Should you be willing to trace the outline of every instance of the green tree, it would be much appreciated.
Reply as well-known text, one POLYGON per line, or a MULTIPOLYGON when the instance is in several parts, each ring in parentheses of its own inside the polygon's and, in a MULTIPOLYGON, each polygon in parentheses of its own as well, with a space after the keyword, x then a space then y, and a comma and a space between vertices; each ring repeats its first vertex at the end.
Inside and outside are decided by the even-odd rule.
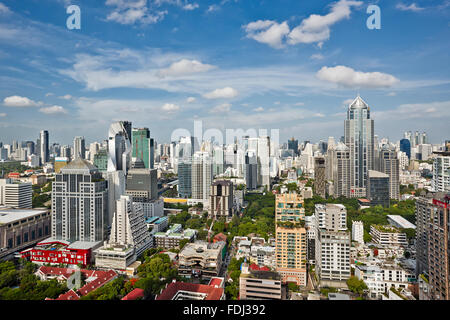
POLYGON ((347 281, 347 285, 348 287, 351 291, 360 295, 368 288, 366 284, 365 284, 363 280, 359 280, 356 276, 351 276, 347 281))

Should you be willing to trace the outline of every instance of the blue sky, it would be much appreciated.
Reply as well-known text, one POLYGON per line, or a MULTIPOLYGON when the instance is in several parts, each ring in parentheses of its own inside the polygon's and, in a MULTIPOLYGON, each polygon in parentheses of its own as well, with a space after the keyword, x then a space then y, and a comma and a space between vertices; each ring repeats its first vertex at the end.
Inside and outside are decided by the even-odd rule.
POLYGON ((88 142, 105 140, 110 122, 116 120, 131 120, 134 126, 147 126, 158 142, 168 142, 174 129, 183 128, 193 131, 193 120, 202 120, 204 129, 253 128, 279 129, 282 142, 292 136, 299 139, 316 141, 342 135, 347 103, 359 93, 372 108, 376 135, 398 141, 405 130, 425 130, 434 144, 450 137, 450 1, 414 0, 329 1, 245 0, 204 1, 198 0, 103 0, 88 1, 66 0, 0 0, 0 141, 36 139, 40 129, 49 129, 51 142, 71 144, 74 136, 84 135, 88 142), (367 8, 372 3, 381 8, 381 30, 369 30, 366 26, 367 8), (81 8, 81 30, 68 30, 66 9, 71 3, 81 8))

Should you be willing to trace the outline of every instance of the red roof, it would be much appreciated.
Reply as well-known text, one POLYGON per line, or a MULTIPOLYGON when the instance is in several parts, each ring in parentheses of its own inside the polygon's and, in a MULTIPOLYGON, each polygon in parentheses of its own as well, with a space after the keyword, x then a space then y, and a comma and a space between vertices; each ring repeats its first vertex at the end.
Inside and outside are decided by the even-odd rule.
POLYGON ((88 283, 77 291, 83 296, 99 288, 117 277, 117 273, 112 270, 108 270, 110 271, 95 271, 89 276, 95 276, 98 278, 88 283))
POLYGON ((80 298, 76 292, 72 289, 65 293, 58 296, 59 297, 55 299, 47 298, 44 300, 79 300, 80 298))
POLYGON ((249 266, 250 271, 251 270, 260 271, 270 271, 270 268, 266 267, 267 266, 260 267, 254 263, 249 266))
MULTIPOLYGON (((78 290, 78 293, 82 296, 86 295, 91 292, 104 285, 110 281, 116 278, 118 274, 114 270, 104 271, 81 269, 80 272, 84 274, 85 278, 95 277, 96 278, 88 283, 78 290)), ((46 275, 50 275, 55 276, 63 275, 67 280, 74 271, 75 273, 75 269, 65 268, 50 267, 46 266, 41 266, 38 271, 46 275)))
POLYGON ((209 283, 209 285, 215 287, 215 286, 220 287, 223 281, 221 278, 214 278, 216 277, 212 278, 211 279, 209 283))
POLYGON ((214 235, 213 242, 217 242, 222 241, 226 242, 227 238, 227 236, 222 233, 217 234, 215 237, 214 235))
POLYGON ((199 293, 203 293, 207 294, 204 300, 220 300, 220 299, 224 293, 224 288, 215 288, 214 286, 199 284, 188 283, 182 282, 171 282, 156 299, 157 300, 171 300, 175 296, 178 291, 185 291, 199 293))
POLYGON ((120 300, 136 300, 136 299, 144 297, 144 290, 139 288, 137 288, 135 289, 129 293, 124 297, 120 300))

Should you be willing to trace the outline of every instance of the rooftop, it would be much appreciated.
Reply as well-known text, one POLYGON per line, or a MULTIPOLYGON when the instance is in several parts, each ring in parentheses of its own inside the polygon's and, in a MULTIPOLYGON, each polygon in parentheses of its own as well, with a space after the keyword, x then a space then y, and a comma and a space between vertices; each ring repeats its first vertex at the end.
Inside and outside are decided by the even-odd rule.
POLYGON ((370 178, 374 177, 372 178, 389 178, 389 175, 386 174, 378 171, 373 170, 369 170, 368 173, 368 177, 370 178))
POLYGON ((0 225, 5 224, 11 223, 22 219, 25 219, 48 212, 50 211, 47 209, 22 209, 4 208, 0 208, 0 225))
POLYGON ((216 288, 215 286, 211 285, 197 284, 181 282, 172 282, 163 290, 159 296, 157 296, 156 300, 172 300, 176 297, 178 292, 188 292, 204 294, 207 295, 201 300, 220 300, 220 299, 224 293, 224 288, 216 288))

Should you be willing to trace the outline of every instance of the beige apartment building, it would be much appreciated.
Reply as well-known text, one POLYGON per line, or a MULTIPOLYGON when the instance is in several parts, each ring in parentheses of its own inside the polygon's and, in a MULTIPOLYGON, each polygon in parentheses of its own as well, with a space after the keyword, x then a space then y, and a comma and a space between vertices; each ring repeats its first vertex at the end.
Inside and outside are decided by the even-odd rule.
POLYGON ((290 282, 294 282, 298 285, 302 286, 306 286, 307 276, 306 261, 307 263, 307 249, 306 238, 304 202, 302 196, 295 193, 276 194, 275 220, 276 218, 276 259, 277 271, 281 275, 283 283, 290 282))
POLYGON ((242 267, 242 272, 240 276, 240 288, 239 292, 240 294, 239 300, 282 300, 281 277, 278 272, 258 270, 250 270, 248 264, 244 263, 242 267))

